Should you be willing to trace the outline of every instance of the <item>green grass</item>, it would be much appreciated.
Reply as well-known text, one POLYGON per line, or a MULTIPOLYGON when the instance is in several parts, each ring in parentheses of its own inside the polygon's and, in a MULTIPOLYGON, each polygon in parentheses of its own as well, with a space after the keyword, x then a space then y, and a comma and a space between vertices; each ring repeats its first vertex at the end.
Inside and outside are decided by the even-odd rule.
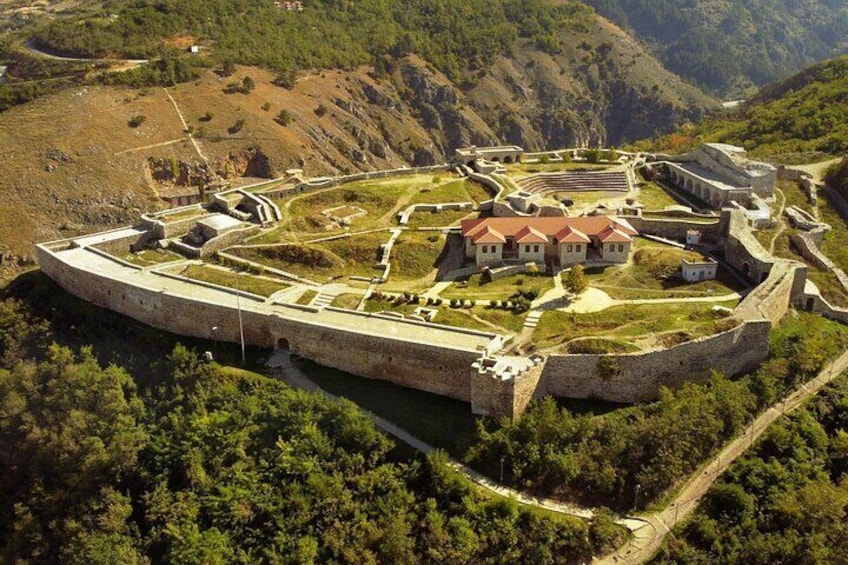
POLYGON ((614 199, 625 197, 628 194, 624 192, 598 191, 591 191, 569 192, 558 191, 558 192, 548 194, 548 198, 560 202, 565 199, 571 200, 573 203, 570 207, 581 207, 598 204, 606 203, 614 199))
POLYGON ((317 291, 309 289, 304 292, 296 301, 296 304, 301 305, 309 305, 312 301, 317 295, 317 291))
POLYGON ((466 185, 472 185, 477 183, 463 179, 447 181, 445 183, 442 179, 439 184, 432 183, 428 185, 423 185, 415 192, 410 201, 410 204, 432 204, 462 202, 472 201, 472 197, 466 189, 466 185))
POLYGON ((822 252, 836 264, 843 271, 848 272, 848 229, 848 225, 831 202, 831 198, 826 192, 822 191, 819 196, 819 211, 821 220, 831 225, 832 231, 825 234, 821 248, 822 252))
MULTIPOLYGON (((533 340, 539 349, 546 349, 560 346, 574 339, 582 337, 596 337, 609 340, 614 340, 624 345, 634 345, 633 340, 664 332, 686 332, 688 338, 693 339, 727 329, 729 322, 726 318, 713 314, 711 309, 715 304, 682 303, 678 304, 646 305, 628 305, 612 307, 601 312, 589 314, 576 314, 554 311, 544 313, 533 335, 533 340)), ((727 307, 734 307, 737 302, 733 301, 718 304, 727 307)))
POLYGON ((328 280, 354 276, 372 277, 381 274, 375 267, 379 259, 379 247, 388 241, 390 235, 386 230, 372 233, 353 235, 349 237, 312 244, 296 244, 262 248, 234 248, 228 251, 237 256, 315 280, 328 280))
POLYGON ((433 178, 420 175, 411 177, 403 177, 396 179, 366 181, 342 185, 332 189, 320 191, 304 196, 293 201, 290 208, 292 230, 301 233, 313 233, 326 232, 330 220, 321 214, 324 210, 346 205, 355 206, 366 211, 368 215, 353 220, 352 229, 363 230, 375 227, 387 227, 395 221, 393 217, 383 221, 382 217, 394 208, 403 196, 420 186, 429 186, 433 178))
POLYGON ((555 286, 551 277, 544 274, 531 275, 525 274, 509 276, 489 283, 484 283, 480 274, 476 274, 466 279, 458 281, 442 292, 440 296, 446 299, 506 300, 518 291, 538 291, 540 296, 555 286))
POLYGON ((521 163, 506 165, 507 175, 517 175, 522 176, 528 174, 543 172, 551 172, 581 170, 588 170, 597 171, 607 169, 612 166, 608 164, 594 164, 583 162, 567 162, 565 163, 521 163))
POLYGON ((185 258, 180 255, 170 251, 155 249, 157 250, 148 249, 137 253, 129 253, 121 257, 123 260, 143 267, 177 261, 185 258))
POLYGON ((475 213, 470 210, 460 211, 452 210, 448 210, 437 213, 435 212, 416 212, 411 215, 407 226, 412 229, 424 227, 445 227, 454 225, 467 216, 475 213))
POLYGON ((591 286, 601 289, 615 299, 663 298, 675 298, 719 296, 741 291, 746 288, 720 265, 716 280, 690 283, 678 276, 681 261, 684 257, 703 258, 700 254, 658 244, 648 245, 639 244, 631 264, 601 268, 590 268, 586 271, 591 286))
POLYGON ((848 308, 848 293, 843 288, 836 275, 811 266, 808 270, 808 279, 814 283, 818 288, 823 297, 833 306, 841 308, 848 308))
MULTIPOLYGON (((387 301, 370 300, 366 302, 365 311, 373 313, 380 312, 397 312, 407 316, 411 314, 420 306, 439 309, 433 323, 487 332, 494 332, 501 331, 475 319, 474 315, 501 326, 506 330, 519 331, 524 322, 522 317, 520 326, 517 322, 511 321, 511 327, 504 324, 498 324, 499 321, 506 321, 508 317, 491 316, 492 310, 486 307, 460 308, 453 308, 446 302, 439 306, 426 306, 426 304, 403 303, 387 301), (511 329, 517 326, 518 330, 511 329)), ((504 311, 504 314, 512 314, 504 311)))
POLYGON ((222 286, 236 289, 266 297, 291 286, 284 283, 240 273, 201 265, 191 265, 178 272, 181 276, 222 286))
POLYGON ((298 359, 298 365, 308 377, 329 392, 349 399, 360 406, 385 418, 433 446, 442 448, 459 459, 476 440, 476 417, 471 414, 470 404, 438 395, 399 386, 389 382, 367 379, 324 367, 303 359, 298 359))
POLYGON ((362 295, 353 293, 347 293, 336 296, 331 304, 334 307, 353 310, 357 308, 362 298, 362 295))
POLYGON ((445 247, 445 238, 440 232, 424 232, 404 231, 397 240, 391 251, 391 261, 392 267, 389 278, 391 282, 417 280, 427 276, 437 268, 437 262, 445 247))
POLYGON ((687 205, 684 201, 676 197, 670 192, 664 189, 660 184, 650 181, 641 181, 640 186, 640 193, 636 200, 640 203, 643 204, 646 210, 661 210, 669 206, 678 205, 687 205))
POLYGON ((809 199, 806 193, 797 182, 783 181, 778 181, 777 187, 783 194, 786 200, 785 205, 787 208, 791 206, 796 206, 812 214, 813 208, 809 199))

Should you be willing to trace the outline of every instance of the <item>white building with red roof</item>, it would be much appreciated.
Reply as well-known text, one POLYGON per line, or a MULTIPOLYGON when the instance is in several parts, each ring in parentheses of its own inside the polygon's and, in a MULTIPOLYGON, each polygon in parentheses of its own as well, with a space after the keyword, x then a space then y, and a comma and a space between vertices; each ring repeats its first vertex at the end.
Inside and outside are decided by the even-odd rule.
POLYGON ((624 219, 605 216, 589 217, 502 217, 462 221, 462 233, 465 243, 465 256, 470 260, 474 260, 479 268, 504 264, 513 261, 523 263, 553 264, 564 266, 594 262, 601 263, 627 263, 637 231, 624 219))

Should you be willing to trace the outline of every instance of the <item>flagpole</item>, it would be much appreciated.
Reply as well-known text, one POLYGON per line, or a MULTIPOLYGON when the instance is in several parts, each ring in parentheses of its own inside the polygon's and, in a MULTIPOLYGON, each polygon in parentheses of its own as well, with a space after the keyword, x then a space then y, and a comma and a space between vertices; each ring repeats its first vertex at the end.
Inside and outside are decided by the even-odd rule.
POLYGON ((237 303, 238 313, 239 327, 241 348, 242 360, 243 366, 246 362, 245 353, 245 347, 244 334, 243 327, 242 314, 240 306, 240 291, 237 291, 237 303))

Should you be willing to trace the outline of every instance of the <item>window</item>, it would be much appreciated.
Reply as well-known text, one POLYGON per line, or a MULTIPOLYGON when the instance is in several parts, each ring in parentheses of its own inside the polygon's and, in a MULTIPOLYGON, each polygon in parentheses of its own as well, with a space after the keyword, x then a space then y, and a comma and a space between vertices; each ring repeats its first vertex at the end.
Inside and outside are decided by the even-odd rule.
POLYGON ((488 252, 488 246, 484 245, 483 247, 482 245, 482 254, 487 254, 488 252))
POLYGON ((624 252, 624 246, 625 245, 621 244, 620 243, 618 251, 620 252, 624 252))
POLYGON ((575 246, 575 250, 576 252, 580 252, 582 251, 580 243, 575 246))
POLYGON ((539 245, 534 245, 534 253, 538 253, 539 251, 539 245))
POLYGON ((573 246, 571 245, 567 245, 566 248, 566 252, 571 253, 573 249, 573 246))
POLYGON ((530 251, 530 247, 529 245, 525 245, 525 253, 529 253, 530 251))

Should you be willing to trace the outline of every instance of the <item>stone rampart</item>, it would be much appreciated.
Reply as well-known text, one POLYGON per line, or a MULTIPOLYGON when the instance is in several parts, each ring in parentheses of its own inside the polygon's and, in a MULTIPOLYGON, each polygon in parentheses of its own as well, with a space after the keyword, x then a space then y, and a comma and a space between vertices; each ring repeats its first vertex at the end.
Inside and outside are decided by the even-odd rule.
MULTIPOLYGON (((427 344, 426 340, 414 341, 395 338, 391 335, 376 336, 317 323, 310 323, 286 317, 286 309, 317 311, 304 306, 274 305, 272 312, 263 302, 243 297, 241 303, 245 343, 272 349, 282 343, 294 353, 326 366, 346 371, 364 377, 388 381, 471 403, 472 380, 476 373, 472 367, 480 352, 427 344)), ((77 266, 42 246, 37 249, 42 270, 70 293, 94 304, 126 315, 153 327, 192 337, 212 339, 211 327, 217 327, 214 338, 222 341, 239 342, 238 309, 232 305, 204 299, 198 296, 188 297, 168 292, 164 285, 150 286, 131 284, 77 266)), ((511 416, 511 406, 504 405, 494 409, 494 415, 511 416)), ((346 315, 368 318, 369 314, 338 311, 346 315)), ((483 334, 457 328, 456 333, 483 334)), ((414 324, 399 320, 398 324, 414 324)), ((365 319, 363 328, 369 324, 365 319)))
POLYGON ((765 249, 753 235, 748 227, 744 213, 737 211, 731 211, 725 249, 725 258, 727 262, 739 271, 755 284, 765 281, 774 264, 778 260, 765 249))
POLYGON ((595 398, 614 402, 631 403, 655 399, 661 387, 678 387, 686 382, 706 380, 714 369, 730 376, 755 370, 767 357, 771 324, 767 321, 749 321, 723 333, 681 344, 671 348, 643 353, 614 355, 589 354, 583 355, 554 355, 548 358, 541 376, 540 386, 546 394, 571 398, 595 398))

